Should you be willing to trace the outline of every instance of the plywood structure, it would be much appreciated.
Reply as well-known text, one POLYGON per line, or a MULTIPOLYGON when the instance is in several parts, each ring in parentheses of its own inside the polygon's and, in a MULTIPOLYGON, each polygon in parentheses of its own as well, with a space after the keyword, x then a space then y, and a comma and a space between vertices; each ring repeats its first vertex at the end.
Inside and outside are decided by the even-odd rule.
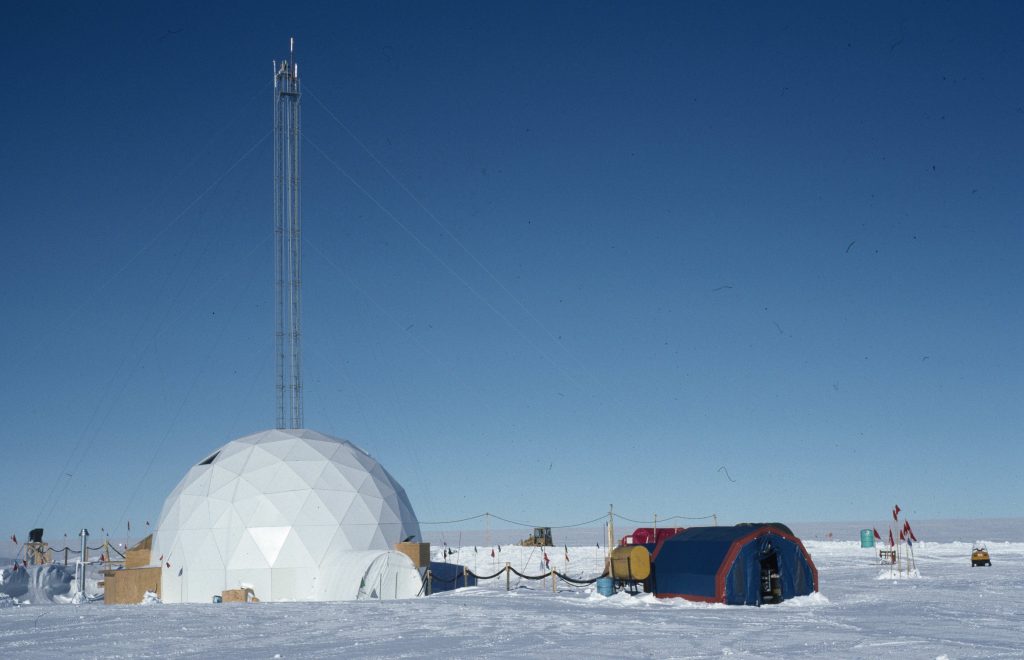
POLYGON ((395 546, 396 550, 408 556, 412 561, 416 568, 430 567, 430 543, 399 542, 395 546))
POLYGON ((127 550, 124 564, 125 568, 136 568, 148 566, 150 564, 152 541, 152 533, 127 550))
POLYGON ((161 567, 141 567, 104 571, 104 604, 137 604, 141 603, 147 591, 156 593, 159 597, 161 593, 161 567))

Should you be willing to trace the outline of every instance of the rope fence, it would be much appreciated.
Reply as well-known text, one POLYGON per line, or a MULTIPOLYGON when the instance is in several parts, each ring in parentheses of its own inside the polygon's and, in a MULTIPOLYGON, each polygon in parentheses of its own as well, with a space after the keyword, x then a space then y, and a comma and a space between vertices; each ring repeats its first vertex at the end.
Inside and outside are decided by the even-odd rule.
POLYGON ((464 586, 474 586, 469 583, 471 578, 476 581, 492 580, 504 574, 506 578, 506 591, 511 591, 511 575, 530 581, 534 581, 552 579, 552 592, 557 592, 557 580, 561 580, 566 583, 573 586, 587 586, 595 583, 600 579, 609 575, 607 570, 601 574, 587 579, 571 577, 552 568, 546 573, 538 575, 531 575, 525 574, 512 567, 511 563, 506 562, 505 567, 490 575, 478 575, 467 567, 463 567, 463 572, 455 574, 452 578, 445 578, 435 575, 431 569, 427 569, 424 574, 420 594, 432 595, 433 591, 432 586, 434 582, 458 587, 460 580, 464 586))
MULTIPOLYGON (((71 561, 77 562, 81 560, 81 547, 51 547, 41 543, 28 542, 19 545, 12 568, 17 572, 19 564, 24 567, 54 562, 55 557, 63 553, 63 563, 66 567, 71 561)), ((107 542, 102 545, 85 547, 86 554, 85 563, 118 564, 123 564, 127 556, 113 544, 107 542), (88 552, 100 552, 99 558, 90 560, 88 552), (116 553, 119 559, 113 557, 116 553)))

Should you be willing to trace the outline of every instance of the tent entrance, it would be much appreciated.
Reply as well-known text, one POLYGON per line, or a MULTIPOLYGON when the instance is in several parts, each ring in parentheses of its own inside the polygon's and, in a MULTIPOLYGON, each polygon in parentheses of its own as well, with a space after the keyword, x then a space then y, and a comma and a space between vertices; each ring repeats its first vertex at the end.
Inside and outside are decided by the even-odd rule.
POLYGON ((772 551, 772 553, 760 559, 760 597, 759 599, 761 604, 774 604, 782 602, 782 592, 778 561, 778 555, 772 551))

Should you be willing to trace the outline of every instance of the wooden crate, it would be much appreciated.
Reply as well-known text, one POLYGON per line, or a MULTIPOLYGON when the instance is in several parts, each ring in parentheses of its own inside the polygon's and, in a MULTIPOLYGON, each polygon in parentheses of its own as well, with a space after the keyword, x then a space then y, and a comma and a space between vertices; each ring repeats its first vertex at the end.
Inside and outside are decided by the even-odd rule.
POLYGON ((255 595, 253 589, 249 588, 240 588, 238 589, 224 590, 222 593, 222 602, 226 603, 233 602, 259 602, 259 599, 255 595))

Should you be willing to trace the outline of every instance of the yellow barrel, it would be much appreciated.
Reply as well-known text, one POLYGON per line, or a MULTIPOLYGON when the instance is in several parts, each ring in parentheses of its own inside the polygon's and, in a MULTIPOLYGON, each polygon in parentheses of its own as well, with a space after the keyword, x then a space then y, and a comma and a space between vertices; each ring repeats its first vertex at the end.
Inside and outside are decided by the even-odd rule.
POLYGON ((617 580, 628 580, 641 581, 647 579, 650 575, 650 554, 646 547, 639 545, 618 546, 612 551, 611 560, 611 576, 617 580))

